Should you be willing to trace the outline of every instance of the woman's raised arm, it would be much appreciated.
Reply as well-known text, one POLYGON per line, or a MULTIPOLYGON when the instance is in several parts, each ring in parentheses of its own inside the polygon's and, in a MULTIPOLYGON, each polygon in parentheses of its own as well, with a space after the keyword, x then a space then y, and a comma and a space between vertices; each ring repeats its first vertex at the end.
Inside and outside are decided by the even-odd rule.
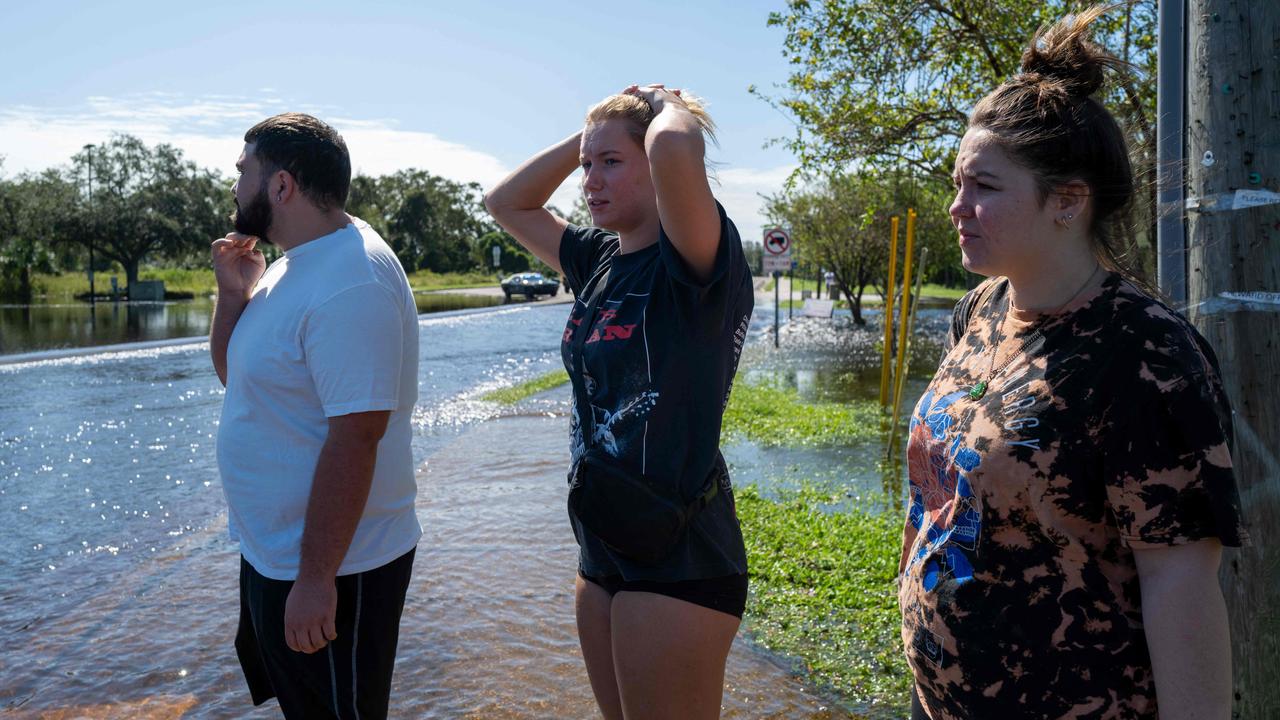
POLYGON ((705 152, 704 127, 679 95, 679 90, 668 90, 659 84, 640 87, 632 86, 625 91, 643 97, 654 110, 655 115, 646 132, 645 145, 661 223, 676 250, 700 280, 708 279, 713 269, 721 231, 719 214, 708 182, 704 160, 705 152))
POLYGON ((511 234, 521 245, 558 272, 562 272, 559 256, 560 241, 568 222, 548 211, 544 206, 558 187, 579 165, 581 131, 562 141, 536 154, 485 194, 484 201, 486 208, 504 230, 511 234))

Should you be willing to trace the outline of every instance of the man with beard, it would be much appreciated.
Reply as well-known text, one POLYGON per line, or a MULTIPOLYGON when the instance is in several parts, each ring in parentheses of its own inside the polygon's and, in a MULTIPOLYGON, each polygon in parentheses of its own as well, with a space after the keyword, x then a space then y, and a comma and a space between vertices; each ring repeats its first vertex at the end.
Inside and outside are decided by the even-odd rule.
POLYGON ((308 115, 289 113, 267 119, 247 131, 235 186, 234 231, 211 245, 218 292, 210 341, 213 365, 226 390, 217 442, 217 460, 228 507, 229 532, 240 543, 240 621, 235 645, 255 706, 275 696, 287 718, 386 718, 401 612, 421 529, 416 516, 410 418, 417 396, 418 331, 416 307, 405 273, 393 252, 369 225, 344 213, 352 169, 345 143, 335 129, 308 115), (272 243, 285 253, 268 268, 256 245, 259 241, 272 243))

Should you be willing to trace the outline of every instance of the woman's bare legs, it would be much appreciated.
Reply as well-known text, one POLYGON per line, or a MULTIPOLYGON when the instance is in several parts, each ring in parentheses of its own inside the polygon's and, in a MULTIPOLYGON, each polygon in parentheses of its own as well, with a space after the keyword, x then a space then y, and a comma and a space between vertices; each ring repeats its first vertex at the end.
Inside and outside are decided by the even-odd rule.
POLYGON ((719 717, 727 656, 740 623, 737 617, 674 598, 647 592, 620 592, 610 600, 608 593, 593 583, 577 578, 577 611, 580 640, 592 688, 605 720, 715 719, 719 717))
POLYGON ((623 711, 613 664, 611 632, 611 606, 614 599, 603 588, 578 576, 576 580, 575 593, 577 623, 580 643, 592 690, 605 720, 624 720, 623 711))

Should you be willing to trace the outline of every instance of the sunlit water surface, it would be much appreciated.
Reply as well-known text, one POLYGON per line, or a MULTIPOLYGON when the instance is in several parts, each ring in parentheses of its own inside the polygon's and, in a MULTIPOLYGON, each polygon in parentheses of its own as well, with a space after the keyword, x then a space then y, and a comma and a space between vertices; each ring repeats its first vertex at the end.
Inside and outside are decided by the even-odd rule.
MULTIPOLYGON (((251 709, 232 647, 237 612, 237 552, 226 536, 226 514, 212 451, 223 391, 212 372, 204 343, 124 350, 0 365, 0 625, 0 715, 47 718, 276 717, 275 705, 251 709)), ((571 619, 575 547, 564 514, 568 394, 566 386, 510 409, 483 400, 483 394, 560 366, 557 347, 567 308, 528 306, 422 317, 420 399, 415 414, 414 455, 420 469, 418 509, 425 529, 404 614, 392 702, 393 717, 574 718, 595 715, 571 619)), ((799 352, 778 354, 764 338, 772 308, 758 310, 745 360, 751 370, 797 386, 805 397, 853 397, 839 378, 862 366, 847 355, 865 331, 821 320, 783 327, 783 341, 799 352)), ((726 677, 725 717, 836 718, 851 716, 741 638, 735 645, 726 677)), ((798 477, 809 471, 835 485, 872 490, 882 483, 878 471, 863 466, 880 451, 761 450, 740 444, 727 450, 739 483, 798 477)))

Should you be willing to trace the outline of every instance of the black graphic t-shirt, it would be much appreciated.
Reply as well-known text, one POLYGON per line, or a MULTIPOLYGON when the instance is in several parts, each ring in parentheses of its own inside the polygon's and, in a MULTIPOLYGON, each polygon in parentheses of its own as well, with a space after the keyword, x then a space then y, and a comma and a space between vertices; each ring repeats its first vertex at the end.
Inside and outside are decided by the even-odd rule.
POLYGON ((1010 307, 1006 279, 991 279, 961 300, 954 315, 950 349, 912 415, 908 448, 910 503, 905 528, 899 601, 903 616, 902 637, 920 697, 933 720, 1011 717, 1080 718, 1156 718, 1157 708, 1133 550, 1181 544, 1215 536, 1230 547, 1246 543, 1229 448, 1230 412, 1211 348, 1187 321, 1113 273, 1102 284, 1053 317, 1024 316, 1010 307), (1006 367, 992 357, 1002 325, 1014 350, 1006 367), (985 393, 970 392, 985 379, 985 393))
MULTIPOLYGON (((633 471, 672 484, 687 501, 696 496, 719 457, 721 422, 754 305, 752 282, 737 230, 720 206, 721 232, 713 272, 706 282, 696 281, 663 230, 657 243, 632 253, 618 254, 618 236, 600 228, 568 226, 559 246, 562 268, 577 297, 564 333, 561 350, 567 369, 574 373, 570 341, 606 268, 609 273, 584 348, 585 386, 595 418, 595 444, 633 471)), ((728 477, 711 504, 696 516, 687 533, 668 558, 656 566, 641 565, 615 554, 571 516, 580 547, 580 571, 589 576, 621 575, 628 580, 678 581, 746 573, 746 556, 728 477)), ((572 452, 575 462, 584 449, 576 404, 572 424, 572 452)))

